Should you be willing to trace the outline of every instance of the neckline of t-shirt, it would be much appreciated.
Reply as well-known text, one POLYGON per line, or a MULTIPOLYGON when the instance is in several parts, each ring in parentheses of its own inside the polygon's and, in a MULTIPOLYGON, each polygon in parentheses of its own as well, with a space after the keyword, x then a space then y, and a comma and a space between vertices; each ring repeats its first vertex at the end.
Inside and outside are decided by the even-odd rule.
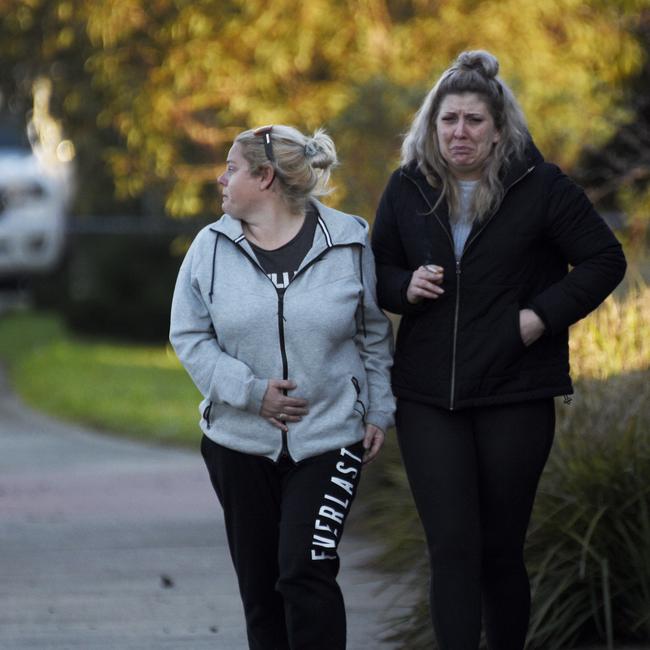
POLYGON ((265 253, 273 253, 278 252, 293 244, 303 234, 309 223, 315 219, 315 213, 309 207, 306 211, 303 223, 299 230, 293 238, 279 247, 274 249, 268 249, 260 247, 249 240, 247 240, 253 250, 265 253))
POLYGON ((459 186, 463 189, 472 189, 476 187, 476 185, 480 182, 477 180, 458 180, 458 182, 459 186))

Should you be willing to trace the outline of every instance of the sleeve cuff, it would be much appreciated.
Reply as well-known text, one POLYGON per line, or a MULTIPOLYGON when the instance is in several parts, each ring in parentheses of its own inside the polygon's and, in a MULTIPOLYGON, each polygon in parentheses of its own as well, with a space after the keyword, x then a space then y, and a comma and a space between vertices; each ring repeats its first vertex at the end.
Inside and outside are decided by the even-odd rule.
POLYGON ((418 303, 410 303, 407 298, 407 292, 410 282, 411 276, 409 275, 401 288, 400 292, 403 309, 402 314, 416 314, 424 312, 428 308, 427 300, 422 300, 418 303))
POLYGON ((393 412, 388 412, 376 411, 370 410, 366 416, 366 423, 371 424, 379 428, 385 433, 393 426, 394 422, 393 412))
POLYGON ((264 396, 268 387, 268 380, 256 378, 253 381, 248 401, 246 406, 246 410, 257 415, 259 415, 264 396))
POLYGON ((545 334, 552 334, 553 330, 552 326, 543 310, 538 305, 533 302, 525 305, 525 308, 532 310, 542 321, 545 327, 545 334))

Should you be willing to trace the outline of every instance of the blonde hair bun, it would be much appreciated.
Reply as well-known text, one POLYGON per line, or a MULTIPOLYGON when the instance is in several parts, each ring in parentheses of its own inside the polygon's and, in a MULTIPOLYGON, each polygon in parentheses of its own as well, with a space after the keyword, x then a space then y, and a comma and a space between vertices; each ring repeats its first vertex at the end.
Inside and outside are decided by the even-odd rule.
POLYGON ((496 57, 484 50, 464 51, 456 58, 456 64, 459 69, 474 70, 479 72, 488 79, 496 78, 499 71, 499 63, 496 57))
POLYGON ((332 139, 326 133, 323 129, 317 129, 311 137, 306 139, 305 148, 305 155, 310 164, 313 168, 326 170, 338 163, 335 146, 332 139))

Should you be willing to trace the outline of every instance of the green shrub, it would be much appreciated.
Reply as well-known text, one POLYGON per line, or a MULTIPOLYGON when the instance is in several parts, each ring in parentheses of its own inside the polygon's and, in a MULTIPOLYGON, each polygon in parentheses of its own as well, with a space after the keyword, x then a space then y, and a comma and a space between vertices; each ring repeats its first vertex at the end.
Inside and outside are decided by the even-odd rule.
MULTIPOLYGON (((526 551, 534 598, 528 646, 531 650, 570 648, 587 642, 650 641, 650 408, 650 380, 650 287, 641 287, 620 298, 611 297, 598 311, 571 329, 572 372, 576 381, 576 396, 572 405, 557 404, 558 425, 554 448, 543 476, 535 506, 526 551)), ((364 520, 368 529, 384 543, 374 563, 388 572, 387 584, 394 584, 396 573, 402 576, 404 602, 409 603, 408 615, 390 620, 388 636, 404 650, 434 648, 428 608, 428 560, 424 538, 403 471, 397 446, 393 439, 367 474, 363 492, 364 520)))
POLYGON ((201 396, 169 346, 98 341, 73 337, 63 326, 59 317, 43 312, 19 312, 6 315, 0 320, 0 363, 7 365, 10 384, 28 405, 61 419, 151 442, 196 447, 200 439, 199 416, 196 406, 201 396))
POLYGON ((650 287, 632 289, 623 299, 610 298, 596 313, 572 329, 571 352, 573 374, 577 377, 575 406, 559 409, 556 444, 540 485, 527 545, 527 556, 532 578, 533 610, 529 639, 531 648, 564 648, 588 641, 607 643, 610 648, 614 640, 650 641, 650 407, 650 287))
POLYGON ((120 222, 108 232, 74 232, 71 237, 65 263, 58 272, 50 276, 36 279, 33 283, 35 301, 37 308, 60 312, 70 330, 78 334, 130 341, 158 343, 166 341, 168 335, 170 306, 177 273, 185 251, 195 232, 202 225, 195 222, 163 225, 147 230, 144 225, 133 226, 130 231, 120 222))
POLYGON ((65 321, 73 331, 88 334, 114 337, 133 340, 162 341, 167 338, 169 327, 169 312, 174 284, 180 261, 170 256, 170 246, 173 238, 169 235, 130 236, 126 235, 105 235, 84 238, 83 244, 76 247, 72 254, 69 266, 68 294, 64 309, 65 321))
POLYGON ((580 380, 576 388, 580 398, 578 404, 562 410, 556 443, 541 483, 527 546, 527 561, 532 578, 533 610, 529 638, 529 648, 549 650, 574 647, 577 643, 598 642, 611 644, 615 641, 650 641, 650 420, 650 383, 645 371, 611 377, 608 381, 580 380))

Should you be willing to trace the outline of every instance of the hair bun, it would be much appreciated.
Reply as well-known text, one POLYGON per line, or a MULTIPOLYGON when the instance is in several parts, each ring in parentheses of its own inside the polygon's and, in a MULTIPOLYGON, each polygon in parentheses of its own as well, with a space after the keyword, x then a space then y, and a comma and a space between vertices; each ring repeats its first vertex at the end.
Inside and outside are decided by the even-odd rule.
POLYGON ((489 79, 495 78, 499 70, 499 64, 497 59, 487 51, 481 50, 462 52, 457 58, 456 63, 460 69, 475 70, 479 72, 489 79))
POLYGON ((317 142, 313 138, 309 138, 304 146, 305 154, 306 158, 311 158, 315 156, 319 151, 319 147, 317 142))
POLYGON ((321 169, 325 170, 337 164, 337 158, 335 146, 332 140, 323 129, 317 129, 311 138, 307 138, 304 148, 306 158, 308 159, 311 166, 316 169, 321 169))

